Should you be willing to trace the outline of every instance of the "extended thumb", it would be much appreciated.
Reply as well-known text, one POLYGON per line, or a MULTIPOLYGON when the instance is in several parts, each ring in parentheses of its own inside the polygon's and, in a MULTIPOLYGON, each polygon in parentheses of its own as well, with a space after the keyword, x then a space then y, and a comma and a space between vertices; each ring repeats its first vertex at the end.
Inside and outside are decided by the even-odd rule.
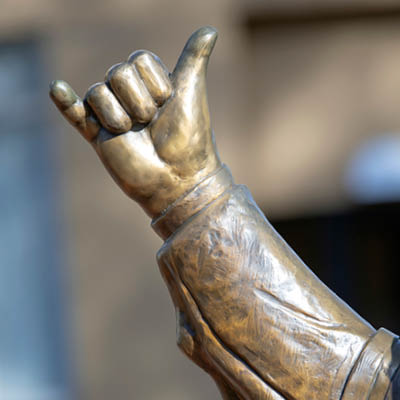
POLYGON ((209 58, 216 42, 218 34, 216 29, 210 26, 206 26, 199 29, 192 34, 188 40, 179 58, 172 75, 173 80, 177 84, 182 78, 186 80, 188 76, 194 73, 196 75, 203 71, 205 73, 209 58))

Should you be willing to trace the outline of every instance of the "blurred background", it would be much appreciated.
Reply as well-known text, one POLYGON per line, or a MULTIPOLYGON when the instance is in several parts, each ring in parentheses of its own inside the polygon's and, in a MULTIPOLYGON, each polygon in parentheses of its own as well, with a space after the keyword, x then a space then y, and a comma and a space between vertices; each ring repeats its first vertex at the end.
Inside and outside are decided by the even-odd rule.
POLYGON ((309 266, 331 287, 376 327, 383 326, 400 333, 398 286, 400 215, 400 7, 398 1, 336 0, 205 0, 201 1, 160 0, 1 0, 0 29, 0 400, 94 399, 216 399, 220 398, 212 381, 180 353, 175 344, 175 314, 155 261, 155 254, 161 244, 144 213, 116 187, 91 149, 62 118, 47 97, 48 83, 53 79, 66 79, 82 96, 90 84, 102 80, 106 70, 138 48, 153 50, 171 70, 189 34, 202 25, 214 25, 221 34, 209 66, 209 99, 218 146, 223 160, 231 167, 237 182, 248 185, 261 209, 309 266))

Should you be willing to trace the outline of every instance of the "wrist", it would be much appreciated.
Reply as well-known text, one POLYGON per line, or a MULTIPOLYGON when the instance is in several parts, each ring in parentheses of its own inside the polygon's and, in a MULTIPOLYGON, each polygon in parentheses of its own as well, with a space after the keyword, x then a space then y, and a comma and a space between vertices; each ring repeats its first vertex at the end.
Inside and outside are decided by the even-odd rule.
POLYGON ((207 176, 192 188, 192 189, 181 196, 170 205, 156 218, 154 218, 151 225, 156 232, 161 238, 166 239, 182 225, 186 221, 205 207, 221 195, 233 185, 233 179, 230 171, 226 164, 222 166, 207 176))

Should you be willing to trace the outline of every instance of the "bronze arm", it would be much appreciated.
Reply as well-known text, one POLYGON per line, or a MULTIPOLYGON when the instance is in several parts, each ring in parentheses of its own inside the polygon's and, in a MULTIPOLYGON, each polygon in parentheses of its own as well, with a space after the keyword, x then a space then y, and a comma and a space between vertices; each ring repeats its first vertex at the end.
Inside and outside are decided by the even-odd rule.
MULTIPOLYGON (((178 227, 174 224, 176 217, 174 207, 153 223, 154 229, 163 237, 169 237, 158 253, 159 264, 177 308, 180 324, 180 336, 186 339, 177 341, 189 357, 196 359, 200 347, 205 353, 200 360, 206 359, 215 369, 206 366, 206 370, 225 372, 235 369, 231 376, 225 377, 238 395, 246 399, 384 399, 400 359, 400 347, 395 336, 382 328, 377 332, 331 291, 310 271, 277 233, 261 213, 245 187, 233 185, 227 170, 223 169, 202 184, 201 192, 220 193, 211 203, 210 196, 195 195, 200 205, 204 200, 203 208, 178 227), (200 320, 210 329, 206 335, 198 325, 200 320), (175 296, 178 291, 185 297, 185 302, 175 296), (192 304, 188 313, 187 304, 192 304), (247 381, 243 382, 244 371, 247 381)), ((216 381, 222 378, 215 373, 216 381)))
POLYGON ((106 75, 106 81, 92 86, 82 101, 64 81, 53 81, 49 94, 61 112, 91 144, 116 182, 127 195, 138 202, 153 220, 152 226, 165 242, 158 254, 158 262, 176 308, 177 319, 178 345, 195 362, 212 376, 226 399, 285 399, 308 400, 341 399, 396 399, 396 374, 400 360, 400 347, 397 337, 384 329, 375 330, 332 292, 309 270, 276 232, 262 214, 245 187, 235 185, 228 168, 222 164, 217 153, 209 116, 206 93, 206 69, 217 35, 213 28, 205 27, 195 32, 188 41, 172 74, 168 73, 159 58, 146 50, 133 53, 127 61, 111 68, 106 75))

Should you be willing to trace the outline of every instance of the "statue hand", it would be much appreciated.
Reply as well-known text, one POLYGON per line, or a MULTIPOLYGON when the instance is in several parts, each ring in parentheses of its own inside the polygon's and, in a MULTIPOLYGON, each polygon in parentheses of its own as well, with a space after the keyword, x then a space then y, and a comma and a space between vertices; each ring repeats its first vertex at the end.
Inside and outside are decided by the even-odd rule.
POLYGON ((138 202, 151 217, 156 217, 172 203, 192 188, 221 165, 216 149, 210 122, 206 93, 206 73, 208 61, 217 37, 217 32, 212 27, 202 27, 189 38, 172 74, 169 76, 164 66, 157 56, 147 51, 137 51, 130 56, 128 61, 114 66, 107 73, 105 82, 93 85, 88 91, 83 102, 64 81, 53 81, 50 87, 50 96, 63 115, 93 146, 107 169, 117 183, 127 195, 138 202))

